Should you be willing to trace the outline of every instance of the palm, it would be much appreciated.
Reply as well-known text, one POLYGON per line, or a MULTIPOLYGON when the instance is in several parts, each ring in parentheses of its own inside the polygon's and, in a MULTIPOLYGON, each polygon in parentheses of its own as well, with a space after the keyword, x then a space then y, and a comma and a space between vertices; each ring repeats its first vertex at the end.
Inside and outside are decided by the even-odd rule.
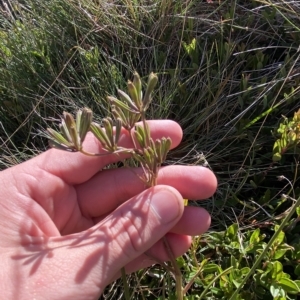
MULTIPOLYGON (((4 171, 0 175, 1 190, 0 195, 0 220, 2 227, 0 234, 1 259, 6 262, 4 271, 8 280, 6 287, 7 292, 14 290, 14 294, 7 294, 7 298, 32 298, 24 296, 27 290, 33 290, 39 295, 50 293, 48 299, 82 299, 97 298, 105 286, 119 275, 119 269, 127 264, 126 271, 131 272, 152 263, 148 255, 155 256, 159 261, 168 259, 162 243, 158 240, 166 233, 175 255, 179 255, 187 250, 190 244, 189 235, 199 234, 206 230, 209 225, 209 214, 202 209, 189 207, 176 218, 171 227, 162 224, 146 205, 153 196, 160 194, 160 200, 168 205, 168 199, 175 193, 182 209, 182 197, 190 199, 199 199, 208 197, 215 191, 216 183, 214 175, 208 170, 196 167, 169 166, 159 171, 158 182, 159 186, 145 191, 143 183, 136 174, 140 170, 116 169, 99 171, 108 164, 121 159, 112 155, 102 158, 87 157, 79 153, 68 153, 55 150, 51 150, 25 163, 4 171), (13 270, 18 270, 18 289, 9 278, 17 278, 13 270), (181 194, 172 189, 166 186, 174 186, 181 194)), ((167 134, 173 139, 173 148, 180 143, 181 131, 176 123, 159 121, 150 124, 154 136, 161 137, 167 134)), ((99 145, 93 138, 87 137, 86 146, 92 152, 100 152, 99 145)), ((130 140, 125 134, 119 141, 130 148, 130 140)), ((171 215, 172 205, 166 208, 171 215)))

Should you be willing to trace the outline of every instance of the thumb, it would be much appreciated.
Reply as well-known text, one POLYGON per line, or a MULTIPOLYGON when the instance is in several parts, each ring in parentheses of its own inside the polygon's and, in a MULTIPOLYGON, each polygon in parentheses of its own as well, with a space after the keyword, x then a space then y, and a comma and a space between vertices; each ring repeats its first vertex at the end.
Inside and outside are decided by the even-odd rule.
POLYGON ((60 240, 53 241, 57 251, 55 256, 60 269, 60 273, 68 274, 70 282, 66 282, 67 278, 64 278, 64 289, 67 293, 62 297, 75 297, 71 299, 77 299, 79 286, 81 296, 85 294, 85 299, 95 298, 101 294, 106 285, 110 283, 125 265, 137 258, 163 237, 179 220, 183 212, 183 204, 182 197, 177 190, 168 186, 156 186, 145 191, 129 200, 120 206, 101 222, 89 229, 83 232, 68 236, 60 237, 60 240), (72 295, 72 285, 77 295, 72 295))

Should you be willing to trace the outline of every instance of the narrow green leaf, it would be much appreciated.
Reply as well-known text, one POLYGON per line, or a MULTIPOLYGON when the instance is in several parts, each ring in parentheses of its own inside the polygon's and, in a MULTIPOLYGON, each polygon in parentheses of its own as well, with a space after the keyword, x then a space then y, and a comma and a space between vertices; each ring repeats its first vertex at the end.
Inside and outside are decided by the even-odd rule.
POLYGON ((80 131, 80 127, 82 112, 82 110, 78 110, 76 116, 76 129, 79 134, 80 131))
POLYGON ((119 96, 121 100, 125 102, 127 105, 128 103, 129 108, 133 110, 134 111, 140 111, 140 109, 132 100, 128 94, 123 91, 119 89, 117 91, 119 96))
POLYGON ((72 125, 75 129, 76 128, 76 124, 74 119, 72 115, 71 114, 67 112, 63 112, 63 118, 65 121, 66 125, 69 131, 70 129, 70 128, 72 125))
POLYGON ((125 129, 130 130, 132 128, 128 122, 128 111, 124 111, 118 107, 117 107, 114 105, 113 104, 111 110, 113 115, 115 119, 121 119, 122 123, 122 125, 125 129))
POLYGON ((156 74, 152 73, 149 75, 148 82, 145 94, 143 101, 143 105, 144 111, 146 111, 148 107, 152 100, 152 99, 151 95, 158 81, 158 78, 156 74))
POLYGON ((139 96, 135 86, 130 80, 128 80, 127 85, 128 87, 128 91, 131 98, 135 105, 138 109, 140 112, 143 104, 139 96))
POLYGON ((151 136, 150 132, 150 128, 147 122, 145 122, 144 125, 143 130, 144 128, 145 143, 146 141, 147 146, 149 146, 151 136))
POLYGON ((157 139, 156 138, 155 145, 156 151, 158 163, 161 163, 159 164, 163 163, 162 154, 162 144, 161 140, 157 139))
POLYGON ((49 137, 48 138, 61 145, 65 145, 67 147, 72 147, 74 146, 73 143, 66 140, 64 136, 58 132, 50 128, 47 128, 47 133, 45 134, 49 137))
POLYGON ((80 143, 82 144, 85 138, 87 133, 90 129, 90 126, 92 122, 93 114, 92 110, 88 109, 89 108, 85 108, 81 111, 80 111, 77 113, 76 122, 78 134, 80 138, 80 143))
POLYGON ((142 84, 139 74, 135 71, 133 75, 134 76, 133 83, 135 87, 140 101, 142 101, 142 84))
POLYGON ((122 120, 119 118, 116 119, 115 134, 114 141, 115 145, 117 145, 120 137, 122 126, 122 120))
POLYGON ((144 158, 148 167, 151 169, 152 163, 151 149, 149 148, 145 148, 144 151, 144 158))
POLYGON ((140 143, 141 147, 145 147, 149 145, 147 145, 147 140, 146 133, 143 126, 139 125, 136 125, 135 127, 135 131, 137 131, 138 132, 142 139, 142 143, 140 143))
POLYGON ((73 147, 68 147, 62 144, 60 144, 53 140, 49 140, 49 145, 51 148, 55 148, 55 149, 67 151, 72 152, 77 152, 77 150, 73 147))
POLYGON ((134 135, 141 148, 145 148, 146 146, 144 142, 144 140, 141 134, 136 130, 134 133, 134 135))
POLYGON ((149 141, 150 143, 150 147, 153 151, 154 155, 156 159, 157 162, 157 156, 156 147, 154 142, 152 138, 151 137, 149 141))
POLYGON ((130 124, 130 128, 131 130, 140 119, 141 118, 141 114, 139 113, 133 114, 135 113, 129 113, 128 122, 130 124))
POLYGON ((135 153, 134 155, 133 153, 133 158, 138 161, 141 165, 145 165, 146 163, 145 159, 143 158, 145 157, 140 156, 140 155, 135 153))
POLYGON ((168 153, 171 147, 172 141, 170 137, 162 139, 164 140, 162 147, 162 161, 165 161, 168 153))
POLYGON ((76 129, 76 125, 75 123, 69 127, 70 136, 71 136, 73 143, 76 149, 79 151, 81 150, 81 142, 80 144, 78 133, 76 129))
POLYGON ((132 113, 139 113, 136 109, 132 109, 125 103, 119 100, 118 99, 111 96, 106 97, 111 104, 116 106, 123 110, 125 110, 132 113))
POLYGON ((94 135, 99 141, 103 147, 104 148, 106 148, 110 146, 110 141, 107 136, 103 129, 101 128, 99 124, 93 122, 90 127, 91 131, 94 135))
POLYGON ((64 119, 62 119, 61 123, 59 125, 60 130, 65 139, 66 139, 71 143, 72 143, 72 139, 64 119))
POLYGON ((112 119, 109 117, 105 118, 104 117, 102 121, 105 129, 106 136, 108 137, 109 141, 110 141, 108 145, 113 149, 115 145, 114 143, 114 139, 113 126, 112 119))
MULTIPOLYGON (((238 268, 238 262, 234 256, 232 254, 230 257, 230 265, 234 267, 232 268, 238 268)), ((229 273, 231 274, 235 275, 233 274, 237 273, 233 271, 234 272, 229 273)))

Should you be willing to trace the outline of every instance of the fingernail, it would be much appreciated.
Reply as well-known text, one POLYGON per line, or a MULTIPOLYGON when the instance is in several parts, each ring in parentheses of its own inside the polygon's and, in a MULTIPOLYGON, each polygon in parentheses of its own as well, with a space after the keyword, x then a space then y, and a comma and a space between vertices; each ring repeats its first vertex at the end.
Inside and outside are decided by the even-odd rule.
POLYGON ((164 225, 171 222, 175 220, 179 216, 181 209, 180 210, 180 205, 178 199, 175 194, 170 191, 166 190, 155 192, 151 199, 150 204, 151 207, 153 211, 161 221, 164 225))

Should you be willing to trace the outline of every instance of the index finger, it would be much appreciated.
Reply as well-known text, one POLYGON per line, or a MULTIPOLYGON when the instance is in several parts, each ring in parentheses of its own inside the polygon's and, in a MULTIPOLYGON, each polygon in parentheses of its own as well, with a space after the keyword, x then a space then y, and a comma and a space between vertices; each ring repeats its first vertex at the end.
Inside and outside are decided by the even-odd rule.
MULTIPOLYGON (((107 154, 109 155, 90 157, 78 152, 72 153, 60 150, 51 149, 30 161, 32 165, 28 164, 28 167, 38 167, 54 175, 59 177, 69 184, 78 184, 87 181, 102 169, 109 164, 114 163, 126 158, 126 155, 107 154)), ((164 137, 170 137, 172 141, 172 145, 171 148, 178 146, 182 138, 182 130, 178 123, 170 120, 151 120, 146 122, 149 124, 152 139, 158 139, 164 137)), ((83 146, 86 151, 97 153, 105 153, 97 139, 90 133, 86 138, 83 146)), ((128 132, 124 130, 120 136, 119 145, 125 148, 130 148, 134 147, 132 140, 128 132)))

